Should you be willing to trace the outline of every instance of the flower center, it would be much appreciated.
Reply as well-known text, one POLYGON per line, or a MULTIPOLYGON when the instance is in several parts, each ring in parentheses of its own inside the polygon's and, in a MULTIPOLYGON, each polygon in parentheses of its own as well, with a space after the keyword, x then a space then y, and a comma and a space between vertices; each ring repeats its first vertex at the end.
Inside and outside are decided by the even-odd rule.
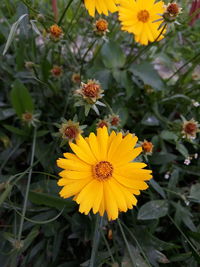
POLYGON ((179 13, 179 6, 175 3, 171 3, 167 8, 167 12, 174 16, 177 16, 179 13))
POLYGON ((197 125, 193 123, 188 123, 186 124, 184 129, 186 133, 191 134, 195 133, 197 130, 197 125))
POLYGON ((98 84, 92 83, 90 84, 86 84, 84 88, 83 87, 83 92, 86 97, 92 97, 90 98, 97 97, 99 92, 100 86, 98 84))
POLYGON ((106 31, 108 27, 108 24, 106 20, 102 19, 101 19, 96 22, 96 27, 98 31, 106 31))
POLYGON ((140 10, 142 11, 138 12, 137 16, 138 20, 144 23, 146 23, 149 19, 150 16, 148 11, 146 10, 140 10))
POLYGON ((77 128, 74 126, 69 126, 65 129, 64 133, 67 138, 71 139, 75 139, 78 133, 77 128))
POLYGON ((112 164, 107 161, 101 161, 95 165, 94 168, 94 174, 95 178, 102 181, 103 180, 105 180, 111 177, 113 172, 113 168, 112 164))

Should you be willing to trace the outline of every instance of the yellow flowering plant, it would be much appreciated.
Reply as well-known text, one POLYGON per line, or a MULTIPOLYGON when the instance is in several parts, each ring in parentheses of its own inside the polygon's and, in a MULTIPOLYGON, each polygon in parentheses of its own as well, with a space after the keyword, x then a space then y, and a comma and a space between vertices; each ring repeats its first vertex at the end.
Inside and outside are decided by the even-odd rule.
POLYGON ((150 266, 155 267, 165 264, 169 266, 199 266, 199 194, 200 190, 199 175, 199 129, 200 105, 199 86, 200 82, 198 1, 136 0, 88 0, 44 1, 12 0, 14 1, 1 1, 0 46, 1 55, 0 74, 1 83, 0 98, 0 218, 0 267, 33 266, 54 266, 58 267, 73 266, 150 266))

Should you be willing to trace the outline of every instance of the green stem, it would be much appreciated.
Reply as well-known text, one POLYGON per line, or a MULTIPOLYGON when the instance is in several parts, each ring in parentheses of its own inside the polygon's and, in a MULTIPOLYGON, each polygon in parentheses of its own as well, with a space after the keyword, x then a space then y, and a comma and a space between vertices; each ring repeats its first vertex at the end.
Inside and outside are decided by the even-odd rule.
POLYGON ((102 229, 100 229, 100 231, 106 246, 111 258, 112 262, 115 263, 115 261, 110 248, 107 240, 106 239, 102 229))
POLYGON ((168 216, 172 222, 176 227, 178 230, 182 235, 191 247, 198 258, 200 259, 200 254, 197 250, 196 248, 189 239, 184 233, 181 229, 172 218, 169 214, 168 216))
MULTIPOLYGON (((29 191, 30 187, 32 172, 32 168, 31 168, 29 173, 28 178, 26 190, 24 201, 22 213, 19 229, 18 236, 18 241, 22 240, 21 239, 22 231, 23 231, 23 227, 25 216, 27 206, 28 198, 29 191)), ((34 156, 35 154, 36 138, 36 132, 37 132, 36 128, 34 128, 33 141, 32 147, 31 160, 30 165, 33 165, 34 156)))
POLYGON ((92 248, 91 258, 90 260, 89 267, 96 267, 96 263, 95 265, 96 259, 98 248, 100 237, 100 230, 102 226, 103 222, 103 217, 100 217, 99 213, 98 215, 97 213, 96 220, 95 229, 94 234, 92 248))
POLYGON ((70 0, 63 12, 59 20, 58 25, 62 25, 61 24, 68 9, 73 1, 74 0, 70 0))
POLYGON ((200 54, 199 52, 198 54, 193 57, 184 64, 176 71, 167 79, 167 83, 168 82, 177 74, 185 67, 190 63, 197 60, 199 58, 200 54))
POLYGON ((128 243, 128 241, 123 230, 121 223, 119 219, 117 219, 118 224, 123 238, 128 251, 131 262, 133 267, 136 267, 136 265, 134 261, 133 254, 131 251, 130 247, 128 243))

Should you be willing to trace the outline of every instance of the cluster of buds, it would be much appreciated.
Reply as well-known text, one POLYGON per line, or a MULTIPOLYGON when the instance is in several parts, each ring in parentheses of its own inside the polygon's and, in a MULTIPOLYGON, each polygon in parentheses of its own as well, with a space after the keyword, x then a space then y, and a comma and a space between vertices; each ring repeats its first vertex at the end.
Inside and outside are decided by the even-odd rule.
POLYGON ((94 27, 94 31, 96 34, 101 36, 107 34, 105 33, 109 32, 108 27, 108 22, 104 19, 100 19, 96 21, 94 27))
POLYGON ((60 78, 63 74, 63 68, 60 66, 54 65, 52 69, 50 71, 53 77, 56 78, 60 78))
POLYGON ((97 123, 97 128, 103 128, 105 125, 108 129, 111 128, 115 128, 115 129, 119 127, 120 125, 120 120, 121 122, 119 115, 113 114, 111 116, 110 114, 107 118, 106 116, 103 120, 100 119, 97 123))
POLYGON ((75 95, 79 97, 79 101, 77 101, 75 105, 78 106, 85 106, 85 115, 87 116, 89 112, 90 108, 92 108, 99 116, 99 112, 98 109, 96 105, 105 106, 102 102, 98 101, 103 97, 103 94, 104 90, 102 89, 100 84, 98 81, 94 80, 88 80, 88 82, 86 83, 81 82, 81 87, 77 90, 75 91, 75 95))
POLYGON ((146 155, 151 155, 153 151, 153 147, 154 147, 152 143, 146 140, 145 140, 141 143, 143 151, 146 155))
POLYGON ((23 113, 21 118, 23 123, 29 126, 29 127, 31 126, 36 127, 36 124, 40 121, 38 120, 39 114, 34 114, 30 112, 26 112, 24 113, 23 113))
POLYGON ((51 26, 50 25, 49 31, 51 40, 55 41, 56 42, 60 40, 61 38, 62 40, 63 35, 63 31, 61 27, 56 24, 55 24, 51 26))
POLYGON ((61 119, 62 123, 60 124, 54 124, 59 128, 59 132, 54 134, 54 136, 63 138, 62 139, 61 146, 62 146, 68 142, 72 142, 77 139, 77 138, 81 133, 82 135, 83 130, 86 126, 84 125, 80 126, 75 117, 73 120, 69 120, 61 119))
POLYGON ((196 138, 196 134, 200 131, 199 127, 198 122, 193 119, 192 119, 188 121, 184 119, 182 126, 182 137, 185 138, 192 140, 194 140, 196 138))

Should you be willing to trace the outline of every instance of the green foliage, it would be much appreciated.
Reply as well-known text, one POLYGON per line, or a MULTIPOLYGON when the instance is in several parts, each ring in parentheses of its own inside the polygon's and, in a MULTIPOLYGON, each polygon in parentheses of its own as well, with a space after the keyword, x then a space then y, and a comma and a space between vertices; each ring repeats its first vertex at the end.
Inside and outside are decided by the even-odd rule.
POLYGON ((200 80, 199 69, 200 19, 191 28, 188 24, 189 18, 188 7, 192 1, 178 1, 184 10, 179 19, 180 25, 175 25, 175 29, 169 29, 164 39, 160 42, 153 43, 144 48, 133 41, 133 36, 121 30, 116 14, 110 14, 107 18, 109 25, 109 32, 104 37, 94 34, 93 27, 96 19, 89 17, 82 0, 57 1, 58 17, 56 22, 50 1, 9 0, 1 2, 0 15, 1 19, 0 30, 0 77, 1 81, 0 100, 0 165, 0 265, 4 267, 27 266, 38 266, 65 267, 88 266, 90 260, 92 248, 98 246, 98 251, 94 260, 95 266, 155 266, 198 267, 200 263, 200 186, 199 132, 196 139, 183 138, 183 117, 187 120, 193 119, 199 122, 200 114, 200 92, 199 88, 200 80), (134 133, 139 137, 140 145, 145 139, 152 142, 154 146, 152 155, 143 153, 138 160, 146 163, 153 172, 153 179, 149 181, 149 188, 138 196, 138 207, 121 214, 118 222, 108 222, 106 217, 102 218, 100 232, 95 231, 96 216, 92 212, 87 216, 79 213, 77 204, 71 199, 63 199, 59 197, 60 188, 57 184, 59 170, 56 165, 56 161, 65 152, 71 152, 67 142, 59 138, 58 127, 64 120, 76 120, 82 125, 88 125, 84 130, 85 136, 96 129, 96 123, 114 113, 120 115, 121 123, 115 130, 134 133), (98 106, 99 116, 90 105, 78 106, 73 93, 80 87, 80 83, 71 80, 74 73, 80 74, 81 81, 86 83, 88 79, 97 79, 101 84, 105 95, 100 101, 105 104, 98 106), (49 35, 49 27, 57 22, 63 28, 63 38, 57 42, 52 41, 49 35), (53 76, 51 71, 54 65, 62 66, 63 74, 59 77, 53 76), (22 115, 28 112, 34 116, 30 124, 22 119, 22 115), (30 188, 27 182, 30 177, 30 188))

